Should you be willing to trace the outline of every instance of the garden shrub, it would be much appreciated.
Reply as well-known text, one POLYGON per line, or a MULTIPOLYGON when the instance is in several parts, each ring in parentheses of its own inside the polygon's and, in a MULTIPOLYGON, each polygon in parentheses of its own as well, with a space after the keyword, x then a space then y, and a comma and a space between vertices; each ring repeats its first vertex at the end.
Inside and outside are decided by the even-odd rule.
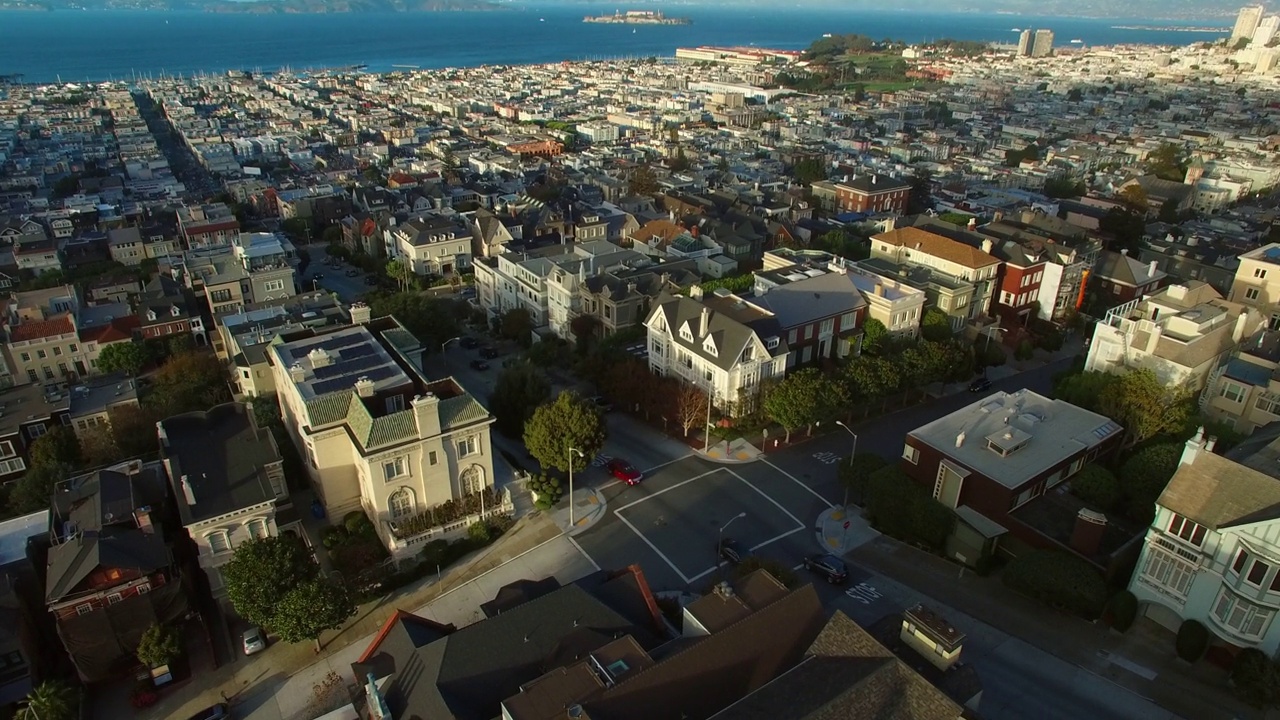
POLYGON ((1230 678, 1233 691, 1240 700, 1254 707, 1261 708, 1275 707, 1280 696, 1280 667, 1262 651, 1256 648, 1246 648, 1236 655, 1231 670, 1230 678))
POLYGON ((1019 556, 1010 562, 1003 574, 1003 581, 1009 587, 1044 603, 1062 608, 1088 618, 1096 618, 1102 610, 1107 599, 1107 587, 1103 576, 1087 561, 1069 552, 1058 550, 1038 550, 1019 556))
POLYGON ((1207 628, 1197 620, 1190 619, 1183 622, 1178 631, 1175 644, 1177 654, 1183 660, 1194 663, 1202 657, 1208 648, 1210 637, 1207 628))

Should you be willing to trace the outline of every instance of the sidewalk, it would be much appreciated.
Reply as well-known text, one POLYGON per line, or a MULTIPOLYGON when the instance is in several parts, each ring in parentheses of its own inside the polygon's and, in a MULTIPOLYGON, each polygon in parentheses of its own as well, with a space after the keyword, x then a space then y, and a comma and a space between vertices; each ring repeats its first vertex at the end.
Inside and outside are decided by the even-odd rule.
POLYGON ((1198 719, 1263 718, 1264 714, 1237 701, 1226 686, 1226 672, 1203 661, 1190 666, 1175 657, 1172 634, 1152 627, 1143 618, 1126 634, 1118 634, 1098 623, 1089 623, 1075 616, 1056 612, 1005 587, 998 577, 981 577, 941 558, 883 537, 850 551, 847 559, 952 607, 976 619, 1145 698, 1182 717, 1198 719))
POLYGON ((880 537, 880 533, 872 528, 860 514, 860 509, 856 506, 851 505, 847 508, 833 507, 825 510, 820 513, 815 524, 816 540, 823 551, 839 556, 843 556, 853 550, 880 537))
POLYGON ((491 546, 463 559, 441 577, 430 577, 358 607, 356 615, 336 633, 327 633, 322 637, 323 649, 316 655, 312 642, 292 644, 273 641, 266 650, 252 658, 239 657, 232 663, 192 679, 188 685, 171 693, 163 693, 160 703, 144 710, 134 710, 128 703, 129 682, 115 683, 97 690, 93 703, 94 717, 106 720, 128 717, 150 720, 188 716, 207 706, 224 701, 223 694, 250 703, 250 697, 260 704, 274 696, 258 697, 263 688, 276 688, 305 669, 307 674, 299 679, 305 686, 305 694, 310 694, 312 685, 328 671, 318 669, 325 665, 347 669, 338 673, 346 684, 350 679, 348 654, 362 652, 369 639, 395 610, 417 608, 472 583, 479 577, 564 535, 549 514, 538 513, 519 520, 515 526, 491 546))

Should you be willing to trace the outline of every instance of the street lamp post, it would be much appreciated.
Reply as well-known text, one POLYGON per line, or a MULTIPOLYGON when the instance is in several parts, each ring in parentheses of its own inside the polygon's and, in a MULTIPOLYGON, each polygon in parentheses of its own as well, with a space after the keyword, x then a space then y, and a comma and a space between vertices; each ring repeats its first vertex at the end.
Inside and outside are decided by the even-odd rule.
POLYGON ((575 525, 573 491, 573 455, 575 454, 579 457, 585 459, 585 454, 581 451, 573 447, 569 447, 567 453, 569 462, 568 479, 569 512, 570 526, 570 531, 575 525))
MULTIPOLYGON (((834 423, 846 430, 853 438, 850 457, 850 468, 852 469, 856 452, 858 437, 843 421, 838 420, 834 423)), ((843 506, 847 508, 849 500, 849 486, 845 482, 844 487, 845 493, 843 506)))
POLYGON ((986 335, 986 341, 984 345, 984 355, 983 361, 984 363, 983 374, 985 377, 985 357, 987 353, 993 332, 1000 333, 1008 332, 1008 328, 1002 328, 997 323, 996 327, 989 329, 986 335))
POLYGON ((454 337, 444 341, 441 345, 441 351, 442 359, 445 365, 446 372, 448 371, 449 367, 448 357, 446 353, 446 348, 451 343, 460 340, 460 337, 454 337))
POLYGON ((723 525, 718 530, 716 549, 717 555, 720 553, 723 531, 734 521, 746 516, 746 512, 742 512, 731 518, 723 525))

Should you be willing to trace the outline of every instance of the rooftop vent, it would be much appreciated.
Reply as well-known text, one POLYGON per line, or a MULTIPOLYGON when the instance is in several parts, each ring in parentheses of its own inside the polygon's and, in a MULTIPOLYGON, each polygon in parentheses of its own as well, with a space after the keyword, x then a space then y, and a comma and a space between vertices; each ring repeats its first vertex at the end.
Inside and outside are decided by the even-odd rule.
POLYGON ((328 352, 323 348, 317 348, 307 353, 313 368, 319 368, 329 366, 332 362, 332 358, 328 352))
POLYGON ((363 398, 368 398, 373 397, 374 393, 375 383, 366 376, 362 376, 355 382, 355 389, 358 395, 363 398))

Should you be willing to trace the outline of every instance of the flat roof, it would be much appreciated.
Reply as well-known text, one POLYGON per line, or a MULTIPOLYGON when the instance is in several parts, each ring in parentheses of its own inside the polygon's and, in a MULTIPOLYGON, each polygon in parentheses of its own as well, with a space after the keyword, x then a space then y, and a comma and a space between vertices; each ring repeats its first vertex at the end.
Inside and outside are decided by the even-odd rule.
POLYGON ((38 384, 33 384, 18 386, 0 392, 0 437, 16 433, 22 425, 45 420, 69 409, 70 402, 69 393, 63 385, 51 383, 48 387, 38 384))
POLYGON ((1026 389, 1011 393, 997 392, 912 431, 909 436, 941 452, 944 456, 1009 488, 1015 488, 1082 450, 1098 445, 1122 430, 1121 426, 1109 418, 1062 401, 1048 398, 1026 389))
POLYGON ((121 374, 91 378, 87 383, 71 387, 70 397, 70 412, 72 417, 97 414, 105 411, 111 407, 121 403, 137 403, 137 390, 133 380, 121 374))
POLYGON ((205 411, 197 411, 170 417, 161 422, 165 436, 165 453, 177 477, 169 477, 184 526, 273 500, 275 495, 267 476, 266 466, 281 460, 268 430, 258 428, 249 405, 228 402, 205 411), (187 488, 195 502, 187 502, 187 488))
POLYGON ((295 365, 303 371, 302 379, 293 381, 304 401, 332 393, 352 389, 358 379, 366 378, 374 383, 374 392, 378 393, 388 389, 411 384, 412 380, 366 327, 361 325, 273 346, 273 351, 281 367, 291 374, 295 365))

